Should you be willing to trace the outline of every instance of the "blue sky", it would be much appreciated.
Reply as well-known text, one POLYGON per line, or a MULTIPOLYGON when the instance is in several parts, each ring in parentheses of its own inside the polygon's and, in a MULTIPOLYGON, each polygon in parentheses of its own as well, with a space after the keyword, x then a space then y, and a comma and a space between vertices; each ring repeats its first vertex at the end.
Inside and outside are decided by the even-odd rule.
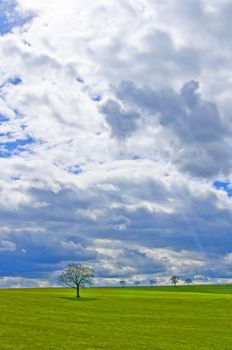
POLYGON ((3 35, 11 31, 12 28, 14 27, 15 21, 10 18, 10 13, 13 13, 15 6, 15 5, 14 1, 2 1, 0 7, 0 31, 1 35, 3 35))
POLYGON ((155 277, 160 284, 168 283, 171 275, 176 273, 183 280, 189 277, 198 282, 232 282, 232 222, 231 94, 232 68, 231 23, 232 7, 229 0, 217 1, 197 0, 193 2, 182 0, 157 2, 148 0, 79 1, 67 0, 64 11, 61 0, 43 2, 18 0, 1 2, 0 9, 0 210, 0 287, 37 286, 54 286, 60 272, 67 263, 78 261, 91 265, 95 271, 97 284, 116 285, 122 278, 133 284, 135 280, 144 283, 155 277))
POLYGON ((24 25, 31 17, 32 16, 28 14, 30 13, 24 13, 26 14, 20 13, 17 9, 17 5, 18 5, 16 0, 2 0, 0 4, 0 35, 4 35, 11 32, 15 27, 18 27, 24 25))

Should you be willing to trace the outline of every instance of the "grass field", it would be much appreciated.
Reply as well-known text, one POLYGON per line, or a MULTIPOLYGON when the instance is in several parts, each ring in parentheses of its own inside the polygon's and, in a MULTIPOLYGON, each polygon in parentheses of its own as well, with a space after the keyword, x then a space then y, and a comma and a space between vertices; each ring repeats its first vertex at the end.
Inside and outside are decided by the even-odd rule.
POLYGON ((101 349, 114 350, 125 349, 132 350, 141 349, 180 350, 184 349, 193 350, 207 349, 214 350, 232 349, 232 286, 224 285, 213 286, 165 287, 88 288, 81 290, 82 297, 80 301, 74 299, 75 291, 68 289, 28 289, 0 290, 0 350, 9 349, 48 350, 83 350, 101 349))

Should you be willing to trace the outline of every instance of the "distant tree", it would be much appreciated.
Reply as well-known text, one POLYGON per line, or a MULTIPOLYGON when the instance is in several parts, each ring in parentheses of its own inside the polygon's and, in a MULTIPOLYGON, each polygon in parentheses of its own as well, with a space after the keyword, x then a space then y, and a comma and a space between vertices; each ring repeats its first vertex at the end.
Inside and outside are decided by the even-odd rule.
POLYGON ((156 279, 151 279, 149 282, 150 286, 154 286, 156 283, 157 285, 157 283, 156 279))
POLYGON ((122 287, 125 287, 126 283, 126 281, 124 280, 122 280, 119 282, 122 287))
POLYGON ((177 282, 178 284, 179 278, 179 277, 175 275, 170 278, 170 279, 173 285, 176 287, 177 282))
POLYGON ((189 287, 190 285, 192 282, 193 281, 189 278, 188 277, 185 281, 185 282, 189 287))
POLYGON ((76 290, 76 297, 80 299, 80 288, 93 283, 93 279, 94 275, 92 270, 89 266, 78 263, 71 263, 73 264, 68 264, 62 273, 58 278, 58 282, 63 285, 65 285, 71 288, 75 288, 76 290))
POLYGON ((134 283, 135 286, 138 286, 140 283, 141 282, 136 280, 134 283))

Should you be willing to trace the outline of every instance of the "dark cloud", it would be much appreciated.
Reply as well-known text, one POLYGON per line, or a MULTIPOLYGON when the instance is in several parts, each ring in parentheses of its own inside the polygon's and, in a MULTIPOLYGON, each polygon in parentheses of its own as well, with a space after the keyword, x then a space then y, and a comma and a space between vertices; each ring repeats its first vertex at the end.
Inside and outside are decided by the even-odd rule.
MULTIPOLYGON (((162 183, 140 180, 140 186, 134 181, 112 180, 111 184, 118 187, 118 191, 112 192, 95 187, 88 190, 71 191, 63 189, 59 192, 32 190, 35 202, 51 204, 43 208, 24 206, 15 211, 8 209, 8 213, 1 211, 2 228, 8 225, 8 232, 3 239, 3 249, 0 256, 1 276, 20 276, 34 278, 45 278, 51 273, 61 268, 69 261, 83 261, 96 266, 96 271, 99 277, 119 278, 139 274, 149 274, 166 275, 166 268, 158 255, 152 258, 146 251, 141 251, 141 247, 174 251, 176 255, 176 261, 171 263, 170 268, 178 268, 180 264, 180 274, 184 268, 185 273, 200 274, 202 270, 210 276, 220 270, 222 277, 223 261, 217 266, 216 272, 211 270, 212 259, 221 259, 226 254, 230 253, 231 215, 229 210, 218 208, 215 193, 202 196, 195 196, 188 190, 180 184, 167 191, 162 183), (155 211, 141 204, 145 202, 156 204, 163 204, 165 208, 170 199, 172 203, 177 202, 180 209, 169 213, 161 210, 155 211), (193 260, 192 251, 198 252, 200 258, 203 253, 210 262, 206 262, 204 269, 200 266, 184 262, 188 259, 193 260), (98 252, 98 248, 104 248, 104 240, 112 240, 109 246, 113 254, 104 251, 98 252), (87 215, 96 211, 100 214, 96 217, 87 215), (94 243, 101 239, 103 243, 94 243)), ((224 275, 230 275, 226 270, 224 275)))
POLYGON ((0 263, 1 267, 0 272, 0 276, 20 276, 33 278, 42 277, 46 277, 49 273, 54 271, 64 264, 73 261, 90 261, 96 258, 96 253, 86 247, 83 238, 76 236, 72 238, 70 234, 64 235, 59 231, 57 239, 56 237, 56 232, 52 232, 47 229, 46 233, 31 233, 23 231, 19 234, 13 231, 11 235, 12 242, 10 247, 14 244, 14 249, 3 250, 0 255, 0 263))
POLYGON ((29 4, 41 14, 31 27, 15 28, 29 21, 28 13, 22 17, 14 0, 0 3, 0 35, 4 35, 1 52, 2 74, 0 109, 1 142, 0 147, 1 177, 0 226, 0 278, 0 286, 29 285, 28 277, 35 286, 41 277, 56 284, 56 275, 68 262, 79 261, 93 265, 97 276, 103 278, 143 279, 149 276, 168 278, 174 273, 184 278, 197 276, 198 281, 221 277, 231 277, 231 231, 231 199, 229 191, 231 180, 231 114, 230 109, 231 73, 231 29, 232 7, 229 1, 217 2, 172 0, 131 2, 114 0, 110 6, 70 1, 68 12, 54 11, 56 18, 45 25, 47 18, 52 18, 51 9, 45 3, 29 4), (82 25, 77 24, 72 13, 82 13, 82 25), (68 38, 62 30, 66 23, 69 29, 68 38), (117 141, 112 143, 109 134, 117 141), (7 63, 12 57, 12 65, 7 63))
POLYGON ((151 115, 159 117, 161 125, 173 129, 180 140, 187 143, 200 142, 204 143, 213 142, 223 138, 226 132, 226 129, 222 122, 222 120, 216 105, 214 103, 204 100, 198 92, 199 87, 199 83, 195 81, 189 81, 181 88, 180 92, 176 92, 172 89, 168 88, 159 91, 153 90, 149 87, 139 88, 130 82, 124 82, 117 88, 117 95, 122 101, 131 106, 136 107, 144 111, 149 111, 151 115))
MULTIPOLYGON (((178 164, 181 169, 190 173, 194 176, 211 177, 221 173, 227 174, 231 167, 231 161, 229 156, 231 149, 228 140, 229 133, 221 115, 215 103, 204 99, 199 92, 199 83, 193 80, 184 84, 182 88, 177 92, 170 88, 160 90, 156 90, 149 87, 137 87, 133 82, 124 82, 120 84, 116 91, 117 97, 126 108, 137 110, 140 115, 140 120, 143 117, 148 121, 155 119, 158 124, 162 126, 164 132, 167 131, 166 137, 176 152, 172 161, 178 164)), ((136 124, 131 130, 131 134, 136 128, 136 124)), ((117 119, 117 114, 115 113, 113 118, 117 119)))
POLYGON ((123 139, 131 135, 137 128, 137 121, 139 120, 140 116, 138 113, 132 110, 126 110, 122 109, 120 105, 115 101, 111 100, 109 100, 102 106, 101 111, 105 116, 106 120, 109 125, 111 129, 112 135, 120 139, 123 139))
POLYGON ((186 80, 193 76, 199 76, 201 72, 201 51, 188 43, 185 45, 177 46, 173 37, 167 30, 160 30, 156 28, 152 28, 149 32, 140 33, 142 44, 142 49, 136 46, 131 37, 127 37, 127 33, 124 35, 116 36, 112 42, 99 52, 93 47, 91 51, 92 58, 97 62, 101 61, 101 66, 104 71, 104 76, 110 77, 110 80, 116 84, 122 81, 122 77, 127 76, 129 80, 136 82, 146 82, 150 85, 154 84, 154 80, 160 86, 167 84, 174 78, 178 78, 180 76, 184 76, 186 80))

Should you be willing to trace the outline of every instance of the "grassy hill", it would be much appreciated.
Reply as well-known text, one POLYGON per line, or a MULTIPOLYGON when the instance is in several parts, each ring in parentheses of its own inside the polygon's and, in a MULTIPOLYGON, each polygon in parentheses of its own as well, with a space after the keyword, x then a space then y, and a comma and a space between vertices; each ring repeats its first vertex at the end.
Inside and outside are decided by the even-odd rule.
POLYGON ((81 291, 82 297, 80 301, 75 299, 75 291, 68 289, 30 289, 0 290, 0 349, 19 350, 23 349, 34 350, 96 350, 104 349, 111 350, 134 350, 138 349, 159 350, 199 350, 207 349, 214 350, 232 349, 232 286, 224 285, 214 285, 210 286, 147 287, 105 288, 86 288, 81 291))

